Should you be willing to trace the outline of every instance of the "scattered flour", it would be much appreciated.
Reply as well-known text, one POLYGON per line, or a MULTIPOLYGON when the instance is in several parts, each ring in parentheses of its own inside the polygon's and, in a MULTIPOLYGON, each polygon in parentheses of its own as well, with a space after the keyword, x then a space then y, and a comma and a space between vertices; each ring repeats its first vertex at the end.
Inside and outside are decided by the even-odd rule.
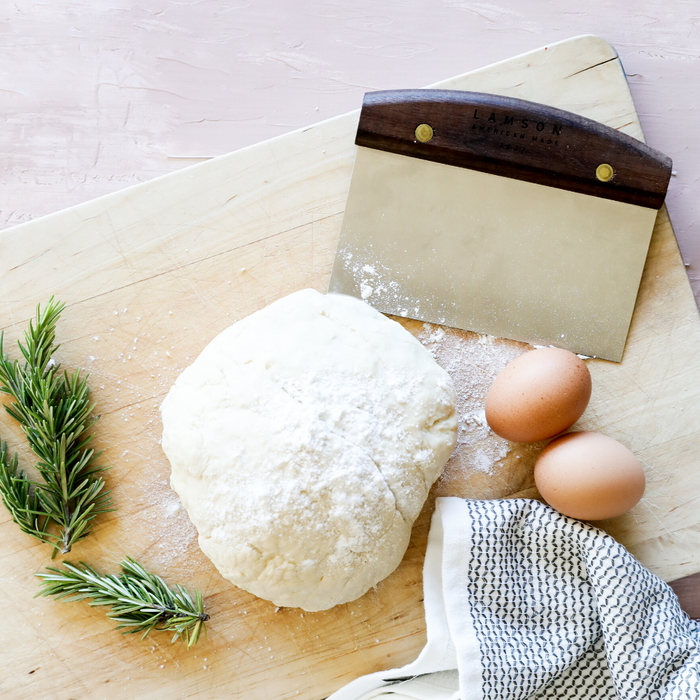
POLYGON ((450 374, 457 391, 458 432, 457 446, 443 476, 443 480, 449 479, 457 467, 492 474, 500 461, 504 459, 514 447, 512 443, 494 434, 487 424, 484 409, 486 396, 493 381, 505 366, 530 348, 527 344, 425 323, 417 337, 438 363, 450 374))
POLYGON ((150 566, 156 571, 165 571, 176 561, 181 563, 187 561, 186 551, 197 543, 197 531, 190 521, 177 494, 173 491, 167 477, 155 480, 150 486, 150 503, 144 508, 141 517, 149 533, 148 561, 150 566))
POLYGON ((370 246, 362 250, 346 247, 337 252, 347 274, 355 281, 360 297, 380 311, 397 310, 400 315, 411 318, 429 317, 441 323, 451 316, 456 303, 446 304, 436 299, 429 300, 424 296, 417 296, 410 284, 404 284, 403 279, 411 279, 404 269, 394 269, 383 263, 378 262, 370 246))

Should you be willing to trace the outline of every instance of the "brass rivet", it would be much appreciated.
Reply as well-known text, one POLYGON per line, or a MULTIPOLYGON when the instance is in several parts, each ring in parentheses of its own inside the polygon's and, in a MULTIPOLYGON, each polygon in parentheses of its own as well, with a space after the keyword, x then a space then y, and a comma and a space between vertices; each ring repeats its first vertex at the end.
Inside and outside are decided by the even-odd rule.
POLYGON ((422 123, 416 127, 415 131, 415 135, 417 140, 424 143, 429 142, 433 138, 434 134, 434 130, 430 125, 426 123, 422 123))
POLYGON ((602 163, 596 169, 596 176, 599 181, 604 182, 609 182, 613 177, 615 173, 613 168, 610 164, 602 163))

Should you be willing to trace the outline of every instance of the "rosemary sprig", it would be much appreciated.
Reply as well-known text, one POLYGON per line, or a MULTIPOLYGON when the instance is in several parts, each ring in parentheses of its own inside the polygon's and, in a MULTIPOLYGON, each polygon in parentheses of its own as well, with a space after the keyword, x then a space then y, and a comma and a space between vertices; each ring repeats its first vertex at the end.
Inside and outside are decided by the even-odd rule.
POLYGON ((56 325, 65 305, 54 301, 53 296, 43 311, 37 306, 36 317, 25 334, 25 343, 17 342, 25 362, 10 361, 4 350, 4 333, 0 333, 0 390, 15 399, 5 410, 19 422, 32 450, 38 458, 36 467, 44 483, 33 482, 18 466, 17 457, 8 461, 4 443, 0 460, 0 494, 13 519, 23 531, 53 546, 52 558, 60 551, 67 554, 75 543, 90 534, 90 523, 98 514, 112 511, 110 495, 100 474, 107 468, 93 464, 99 454, 89 447, 92 436, 86 433, 98 419, 92 415, 87 375, 81 378, 79 368, 71 376, 66 372, 59 373, 60 365, 51 358, 59 347, 55 343, 56 325))
POLYGON ((133 559, 128 558, 121 563, 122 575, 101 575, 81 562, 83 568, 64 562, 64 570, 47 566, 47 571, 34 574, 42 579, 43 589, 36 595, 51 595, 71 601, 90 599, 90 606, 110 606, 111 610, 106 614, 109 618, 119 623, 116 629, 123 629, 125 634, 143 632, 142 640, 153 630, 174 631, 173 642, 182 637, 189 648, 196 644, 202 631, 206 632, 205 623, 210 617, 205 611, 201 594, 195 589, 194 601, 186 589, 180 585, 171 590, 160 577, 149 573, 133 559))
POLYGON ((8 459, 7 446, 3 441, 0 445, 0 492, 3 502, 10 512, 12 518, 19 526, 22 531, 44 541, 46 535, 45 528, 49 522, 41 508, 36 491, 31 489, 31 482, 18 467, 18 458, 16 453, 11 460, 8 459), (40 525, 40 518, 44 520, 40 525))

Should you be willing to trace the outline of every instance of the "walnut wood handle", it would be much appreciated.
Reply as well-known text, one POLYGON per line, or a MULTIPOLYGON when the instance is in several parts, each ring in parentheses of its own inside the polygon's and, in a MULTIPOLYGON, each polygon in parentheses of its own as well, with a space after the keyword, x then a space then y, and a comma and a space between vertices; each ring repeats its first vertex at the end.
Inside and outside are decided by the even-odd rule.
POLYGON ((447 90, 394 90, 365 93, 356 140, 357 145, 490 173, 656 209, 663 203, 671 173, 671 159, 640 141, 605 125, 566 111, 523 100, 482 93, 447 90))

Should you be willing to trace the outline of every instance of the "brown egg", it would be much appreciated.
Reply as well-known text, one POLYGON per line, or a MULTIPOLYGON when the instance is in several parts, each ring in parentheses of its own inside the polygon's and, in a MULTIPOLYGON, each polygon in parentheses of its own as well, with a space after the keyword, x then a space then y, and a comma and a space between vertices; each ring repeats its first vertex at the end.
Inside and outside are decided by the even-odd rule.
POLYGON ((536 484, 542 496, 553 508, 566 515, 584 520, 602 520, 618 516, 626 512, 639 502, 645 490, 645 477, 641 463, 629 449, 610 437, 594 432, 575 432, 560 437, 551 442, 541 453, 536 462, 534 475, 536 484))
POLYGON ((567 350, 556 348, 544 348, 527 352, 506 366, 493 383, 487 396, 485 410, 487 422, 494 432, 505 439, 517 442, 534 442, 554 437, 571 427, 585 411, 591 396, 591 377, 586 364, 575 354, 567 350))

